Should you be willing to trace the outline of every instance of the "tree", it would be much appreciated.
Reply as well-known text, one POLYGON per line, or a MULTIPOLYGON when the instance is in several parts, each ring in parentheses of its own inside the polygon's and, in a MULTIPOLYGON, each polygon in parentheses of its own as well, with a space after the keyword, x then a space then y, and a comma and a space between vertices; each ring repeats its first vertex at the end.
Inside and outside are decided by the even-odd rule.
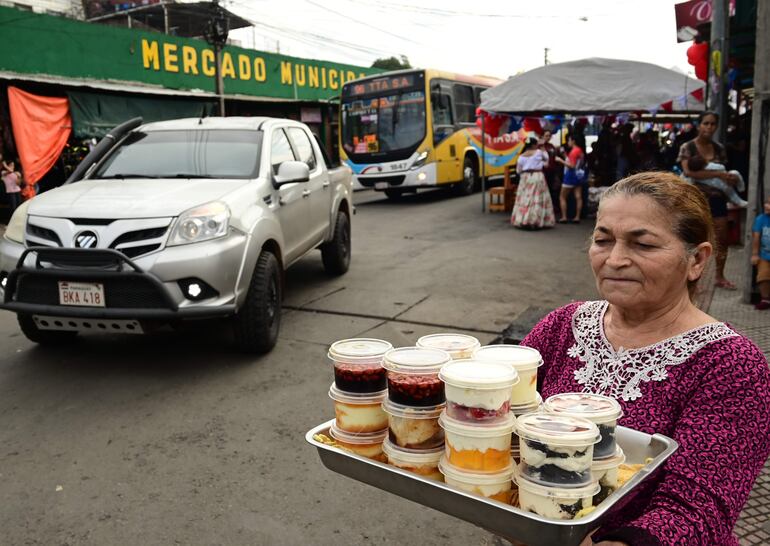
POLYGON ((412 67, 408 59, 405 55, 401 55, 398 57, 392 56, 388 58, 380 58, 374 61, 371 68, 379 68, 387 70, 394 70, 412 68, 412 67))

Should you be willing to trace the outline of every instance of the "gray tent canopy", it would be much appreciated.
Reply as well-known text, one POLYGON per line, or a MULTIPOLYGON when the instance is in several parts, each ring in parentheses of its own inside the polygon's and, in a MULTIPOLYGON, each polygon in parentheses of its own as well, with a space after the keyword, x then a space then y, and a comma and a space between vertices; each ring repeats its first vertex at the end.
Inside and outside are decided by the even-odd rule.
POLYGON ((671 112, 698 112, 704 109, 703 103, 690 94, 704 87, 705 83, 688 77, 676 71, 645 62, 598 58, 580 60, 543 66, 513 77, 481 94, 481 110, 502 114, 524 114, 537 112, 579 114, 592 114, 646 111, 657 111, 664 103, 673 102, 671 112))

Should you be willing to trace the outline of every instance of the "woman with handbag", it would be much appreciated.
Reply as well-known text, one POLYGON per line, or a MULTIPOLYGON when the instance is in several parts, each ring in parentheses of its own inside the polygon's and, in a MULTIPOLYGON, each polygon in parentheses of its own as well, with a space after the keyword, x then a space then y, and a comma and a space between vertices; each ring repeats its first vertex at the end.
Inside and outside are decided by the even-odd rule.
POLYGON ((573 194, 576 202, 575 218, 570 221, 573 223, 580 223, 580 219, 583 206, 582 187, 586 177, 585 166, 585 156, 584 151, 578 146, 574 137, 570 135, 567 142, 570 150, 566 160, 557 156, 556 161, 564 165, 564 173, 560 195, 560 201, 561 217, 557 222, 562 224, 570 222, 567 217, 567 202, 570 194, 573 194))

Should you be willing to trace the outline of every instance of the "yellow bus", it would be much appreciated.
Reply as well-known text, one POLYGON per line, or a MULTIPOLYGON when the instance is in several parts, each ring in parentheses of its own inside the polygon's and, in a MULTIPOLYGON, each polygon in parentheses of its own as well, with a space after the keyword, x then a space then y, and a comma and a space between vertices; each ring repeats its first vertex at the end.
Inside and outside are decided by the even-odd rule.
MULTIPOLYGON (((391 199, 420 188, 451 186, 460 194, 471 194, 480 183, 482 150, 481 131, 476 122, 476 111, 482 91, 501 82, 492 78, 467 76, 427 69, 407 69, 345 82, 341 92, 339 146, 341 160, 352 169, 356 181, 361 187, 384 191, 391 199)), ((486 177, 502 176, 506 165, 514 164, 523 146, 519 132, 505 133, 485 136, 486 177)))

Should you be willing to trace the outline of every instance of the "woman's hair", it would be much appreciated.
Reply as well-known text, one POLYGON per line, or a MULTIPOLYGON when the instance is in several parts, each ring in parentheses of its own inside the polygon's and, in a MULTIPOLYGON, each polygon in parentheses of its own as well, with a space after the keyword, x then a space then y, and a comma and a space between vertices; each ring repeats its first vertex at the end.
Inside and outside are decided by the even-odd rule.
MULTIPOLYGON (((642 172, 623 179, 612 186, 602 195, 602 200, 621 195, 629 196, 642 195, 651 198, 665 213, 666 217, 670 218, 672 231, 682 242, 688 252, 693 252, 700 243, 709 242, 714 246, 714 227, 708 202, 703 194, 696 186, 685 181, 674 173, 662 172, 642 172)), ((688 291, 693 295, 697 280, 688 282, 688 291)))
POLYGON ((719 114, 713 111, 708 110, 703 112, 699 114, 697 119, 698 123, 700 123, 708 116, 713 116, 718 124, 719 120, 719 114))
POLYGON ((524 146, 522 151, 525 151, 532 148, 537 146, 538 142, 537 138, 533 137, 529 137, 524 141, 524 146))

